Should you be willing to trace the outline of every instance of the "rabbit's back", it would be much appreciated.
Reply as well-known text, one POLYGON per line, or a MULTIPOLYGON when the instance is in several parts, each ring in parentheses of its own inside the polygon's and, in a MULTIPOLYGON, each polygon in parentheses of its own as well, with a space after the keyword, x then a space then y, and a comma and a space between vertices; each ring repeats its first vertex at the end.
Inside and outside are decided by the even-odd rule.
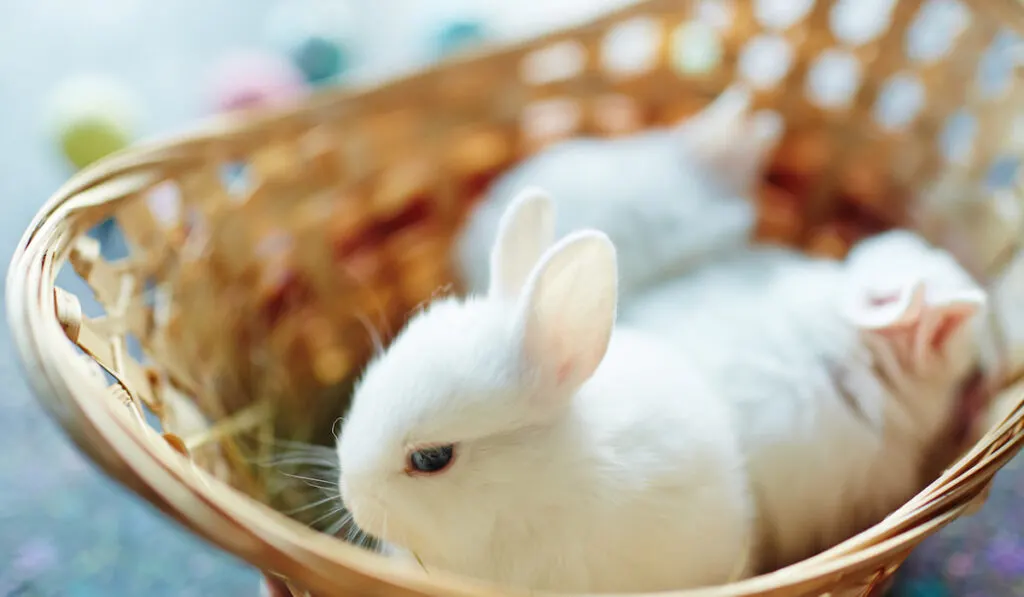
POLYGON ((877 521, 911 494, 916 482, 917 454, 900 454, 888 440, 887 413, 890 397, 874 373, 870 356, 859 340, 857 330, 842 317, 838 308, 840 295, 847 287, 841 263, 808 258, 785 250, 766 249, 712 267, 649 294, 622 314, 622 322, 662 333, 694 360, 732 407, 749 467, 760 514, 761 566, 770 568, 806 557, 877 521))
POLYGON ((578 531, 590 537, 587 548, 595 560, 608 551, 630 565, 591 566, 592 574, 627 570, 630 578, 601 580, 595 586, 654 590, 719 583, 747 574, 753 545, 754 504, 740 444, 727 405, 714 393, 697 370, 675 349, 629 328, 616 327, 606 360, 576 398, 591 445, 608 458, 591 464, 596 473, 604 472, 604 496, 578 531))
POLYGON ((621 295, 626 296, 674 271, 681 271, 726 248, 744 245, 755 221, 752 204, 744 197, 723 196, 717 185, 684 161, 669 131, 656 131, 634 137, 614 140, 574 139, 562 142, 516 167, 491 188, 483 202, 474 209, 458 242, 456 259, 469 288, 477 292, 486 287, 488 275, 487 250, 497 231, 498 220, 512 198, 527 184, 546 188, 555 199, 558 214, 556 232, 559 237, 577 230, 596 229, 606 233, 618 250, 621 295))

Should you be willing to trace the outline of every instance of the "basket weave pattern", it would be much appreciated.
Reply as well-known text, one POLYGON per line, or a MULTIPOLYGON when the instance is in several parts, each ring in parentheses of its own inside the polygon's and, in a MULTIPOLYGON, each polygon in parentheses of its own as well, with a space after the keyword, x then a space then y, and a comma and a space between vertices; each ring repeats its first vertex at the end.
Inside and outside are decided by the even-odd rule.
MULTIPOLYGON (((891 226, 913 224, 935 239, 955 228, 978 247, 972 262, 978 275, 993 280, 1016 254, 1021 233, 992 234, 992 192, 982 183, 995 162, 1023 154, 1013 126, 1024 114, 1024 80, 1014 71, 1005 89, 986 95, 971 84, 988 48, 1007 26, 1024 32, 1024 10, 1011 0, 976 2, 969 11, 972 20, 940 57, 915 61, 904 50, 925 2, 897 1, 887 27, 870 39, 840 39, 830 19, 847 1, 808 2, 808 11, 770 31, 754 3, 648 0, 581 26, 482 55, 468 57, 380 87, 349 95, 325 94, 298 108, 210 124, 194 134, 133 149, 98 164, 70 180, 41 211, 18 246, 8 280, 8 316, 37 395, 84 452, 115 478, 199 535, 290 582, 294 595, 504 595, 499 590, 439 573, 391 569, 385 561, 302 526, 263 504, 266 487, 248 464, 263 437, 324 438, 342 410, 345 389, 375 347, 367 323, 387 334, 440 288, 459 288, 448 265, 451 242, 470 207, 496 175, 547 144, 569 135, 615 136, 676 122, 700 108, 736 78, 752 39, 767 35, 791 48, 791 63, 779 80, 758 90, 757 106, 777 109, 786 119, 788 133, 759 196, 759 236, 839 257, 855 239, 891 226), (821 106, 807 90, 820 56, 841 49, 860 67, 859 81, 843 105, 821 106), (916 114, 900 127, 880 122, 876 109, 890 81, 903 74, 919 82, 924 97, 916 114), (965 157, 952 159, 939 147, 944 125, 964 106, 976 120, 975 142, 965 157), (85 231, 112 215, 132 247, 128 258, 108 262, 85 231), (77 297, 55 286, 56 273, 68 263, 85 280, 106 312, 87 317, 77 297), (608 48, 638 31, 648 32, 649 61, 627 72, 608 48), (684 50, 711 30, 687 26, 695 16, 727 15, 696 59, 684 50), (160 418, 160 432, 147 423, 147 412, 160 418)), ((1024 443, 1024 390, 1006 385, 996 403, 1002 405, 979 441, 925 490, 882 523, 827 552, 775 574, 687 595, 862 596, 877 594, 917 543, 982 501, 993 475, 1024 443)), ((1021 203, 1020 189, 1008 185, 999 196, 1021 203)))

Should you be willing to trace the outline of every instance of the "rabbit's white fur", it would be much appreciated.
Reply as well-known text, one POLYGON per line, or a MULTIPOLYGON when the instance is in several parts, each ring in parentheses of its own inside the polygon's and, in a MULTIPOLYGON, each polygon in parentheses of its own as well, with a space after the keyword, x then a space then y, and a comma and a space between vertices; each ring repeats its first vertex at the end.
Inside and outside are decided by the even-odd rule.
POLYGON ((895 231, 861 242, 844 263, 814 259, 783 248, 755 247, 647 294, 622 312, 620 321, 668 336, 714 382, 716 392, 732 402, 751 474, 760 525, 758 570, 794 563, 875 524, 921 489, 921 465, 933 443, 949 421, 961 384, 974 364, 974 338, 966 320, 984 304, 985 295, 947 253, 931 247, 910 232, 895 231), (939 337, 938 326, 946 326, 951 335, 939 337))
POLYGON ((558 207, 557 236, 577 230, 596 229, 606 233, 616 247, 619 263, 619 293, 624 299, 649 284, 685 271, 712 255, 746 245, 756 219, 751 197, 766 159, 777 143, 783 129, 779 115, 763 111, 750 114, 751 92, 738 85, 726 91, 701 112, 676 127, 615 139, 577 138, 563 141, 527 159, 496 182, 471 214, 458 239, 454 259, 470 291, 481 292, 487 287, 489 276, 487 255, 503 212, 526 184, 539 186, 550 192, 558 207))
POLYGON ((529 189, 508 207, 492 257, 495 270, 487 296, 439 299, 411 320, 383 355, 370 364, 358 386, 339 441, 342 498, 360 527, 394 546, 413 552, 428 569, 435 567, 514 587, 575 592, 649 591, 718 584, 747 573, 754 523, 748 480, 728 410, 681 354, 645 334, 614 325, 616 310, 616 266, 614 245, 596 230, 573 233, 553 246, 553 206, 543 194, 529 189), (409 449, 435 444, 455 444, 455 460, 445 471, 428 476, 406 474, 409 449))

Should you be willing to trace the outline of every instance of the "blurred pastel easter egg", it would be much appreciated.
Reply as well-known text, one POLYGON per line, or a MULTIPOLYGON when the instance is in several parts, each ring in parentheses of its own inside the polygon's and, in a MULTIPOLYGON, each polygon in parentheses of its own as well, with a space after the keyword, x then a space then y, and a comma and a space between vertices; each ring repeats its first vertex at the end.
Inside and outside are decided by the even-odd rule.
POLYGON ((131 90, 116 79, 98 74, 83 74, 67 79, 54 90, 49 116, 51 129, 65 157, 76 168, 82 168, 128 146, 135 136, 139 115, 139 103, 131 90))
POLYGON ((295 102, 306 96, 309 90, 302 72, 284 56, 257 50, 235 50, 225 54, 216 61, 210 72, 211 97, 214 110, 226 112, 258 107, 280 106, 295 102))
POLYGON ((471 18, 456 18, 441 24, 437 31, 435 43, 435 51, 440 58, 474 47, 481 46, 488 36, 487 28, 482 21, 471 18))
POLYGON ((310 83, 318 84, 333 80, 339 77, 349 69, 351 60, 349 51, 339 40, 318 36, 309 36, 299 42, 292 51, 293 59, 310 83))
POLYGON ((354 21, 351 9, 346 2, 320 0, 281 1, 268 13, 267 26, 267 35, 276 48, 288 55, 309 84, 322 84, 342 78, 352 67, 354 21))

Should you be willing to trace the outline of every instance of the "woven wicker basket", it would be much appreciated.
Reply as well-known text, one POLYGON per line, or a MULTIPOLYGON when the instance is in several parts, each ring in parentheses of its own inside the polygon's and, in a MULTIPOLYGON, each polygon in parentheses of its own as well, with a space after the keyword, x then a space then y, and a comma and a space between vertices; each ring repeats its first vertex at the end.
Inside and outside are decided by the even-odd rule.
MULTIPOLYGON (((458 60, 384 86, 349 95, 325 94, 291 111, 245 115, 167 142, 141 146, 101 162, 70 180, 42 209, 19 244, 7 281, 7 317, 36 394, 84 452, 113 477, 201 536, 282 580, 294 595, 482 596, 512 594, 440 572, 394 568, 385 560, 280 514, 255 461, 281 438, 329 443, 332 424, 343 411, 347 385, 373 350, 365 319, 394 330, 410 310, 452 281, 449 263, 450 242, 474 200, 495 175, 548 142, 570 134, 617 135, 677 121, 707 103, 742 71, 759 80, 758 106, 775 108, 787 118, 787 135, 759 195, 761 235, 819 253, 842 255, 853 240, 891 225, 914 224, 935 240, 956 241, 978 276, 996 284, 1022 237, 997 210, 1008 201, 1021 206, 1016 182, 994 190, 984 181, 993 164, 1020 158, 1024 84, 1015 70, 995 92, 973 83, 991 48, 1012 28, 1024 31, 1024 10, 1013 0, 979 0, 966 10, 971 25, 956 29, 944 51, 914 54, 915 19, 931 8, 917 1, 898 2, 878 35, 835 30, 832 15, 854 3, 792 1, 788 24, 758 13, 756 3, 651 0, 516 46, 458 60), (846 101, 807 91, 824 57, 860 68, 846 101), (919 110, 901 122, 877 111, 897 80, 919 82, 919 110), (106 260, 86 231, 112 215, 130 243, 126 259, 106 260), (106 313, 86 317, 76 296, 55 286, 56 274, 69 263, 92 289, 106 313), (965 113, 973 117, 977 134, 969 151, 952 154, 941 147, 948 122, 965 113), (790 48, 788 69, 749 57, 756 44, 790 48), (628 38, 652 45, 631 64, 612 49, 628 38)), ((714 596, 874 595, 920 541, 982 502, 993 476, 1024 442, 1024 389, 1011 387, 1012 368, 1007 367, 988 421, 932 485, 879 525, 808 561, 737 584, 685 594, 714 596)))

